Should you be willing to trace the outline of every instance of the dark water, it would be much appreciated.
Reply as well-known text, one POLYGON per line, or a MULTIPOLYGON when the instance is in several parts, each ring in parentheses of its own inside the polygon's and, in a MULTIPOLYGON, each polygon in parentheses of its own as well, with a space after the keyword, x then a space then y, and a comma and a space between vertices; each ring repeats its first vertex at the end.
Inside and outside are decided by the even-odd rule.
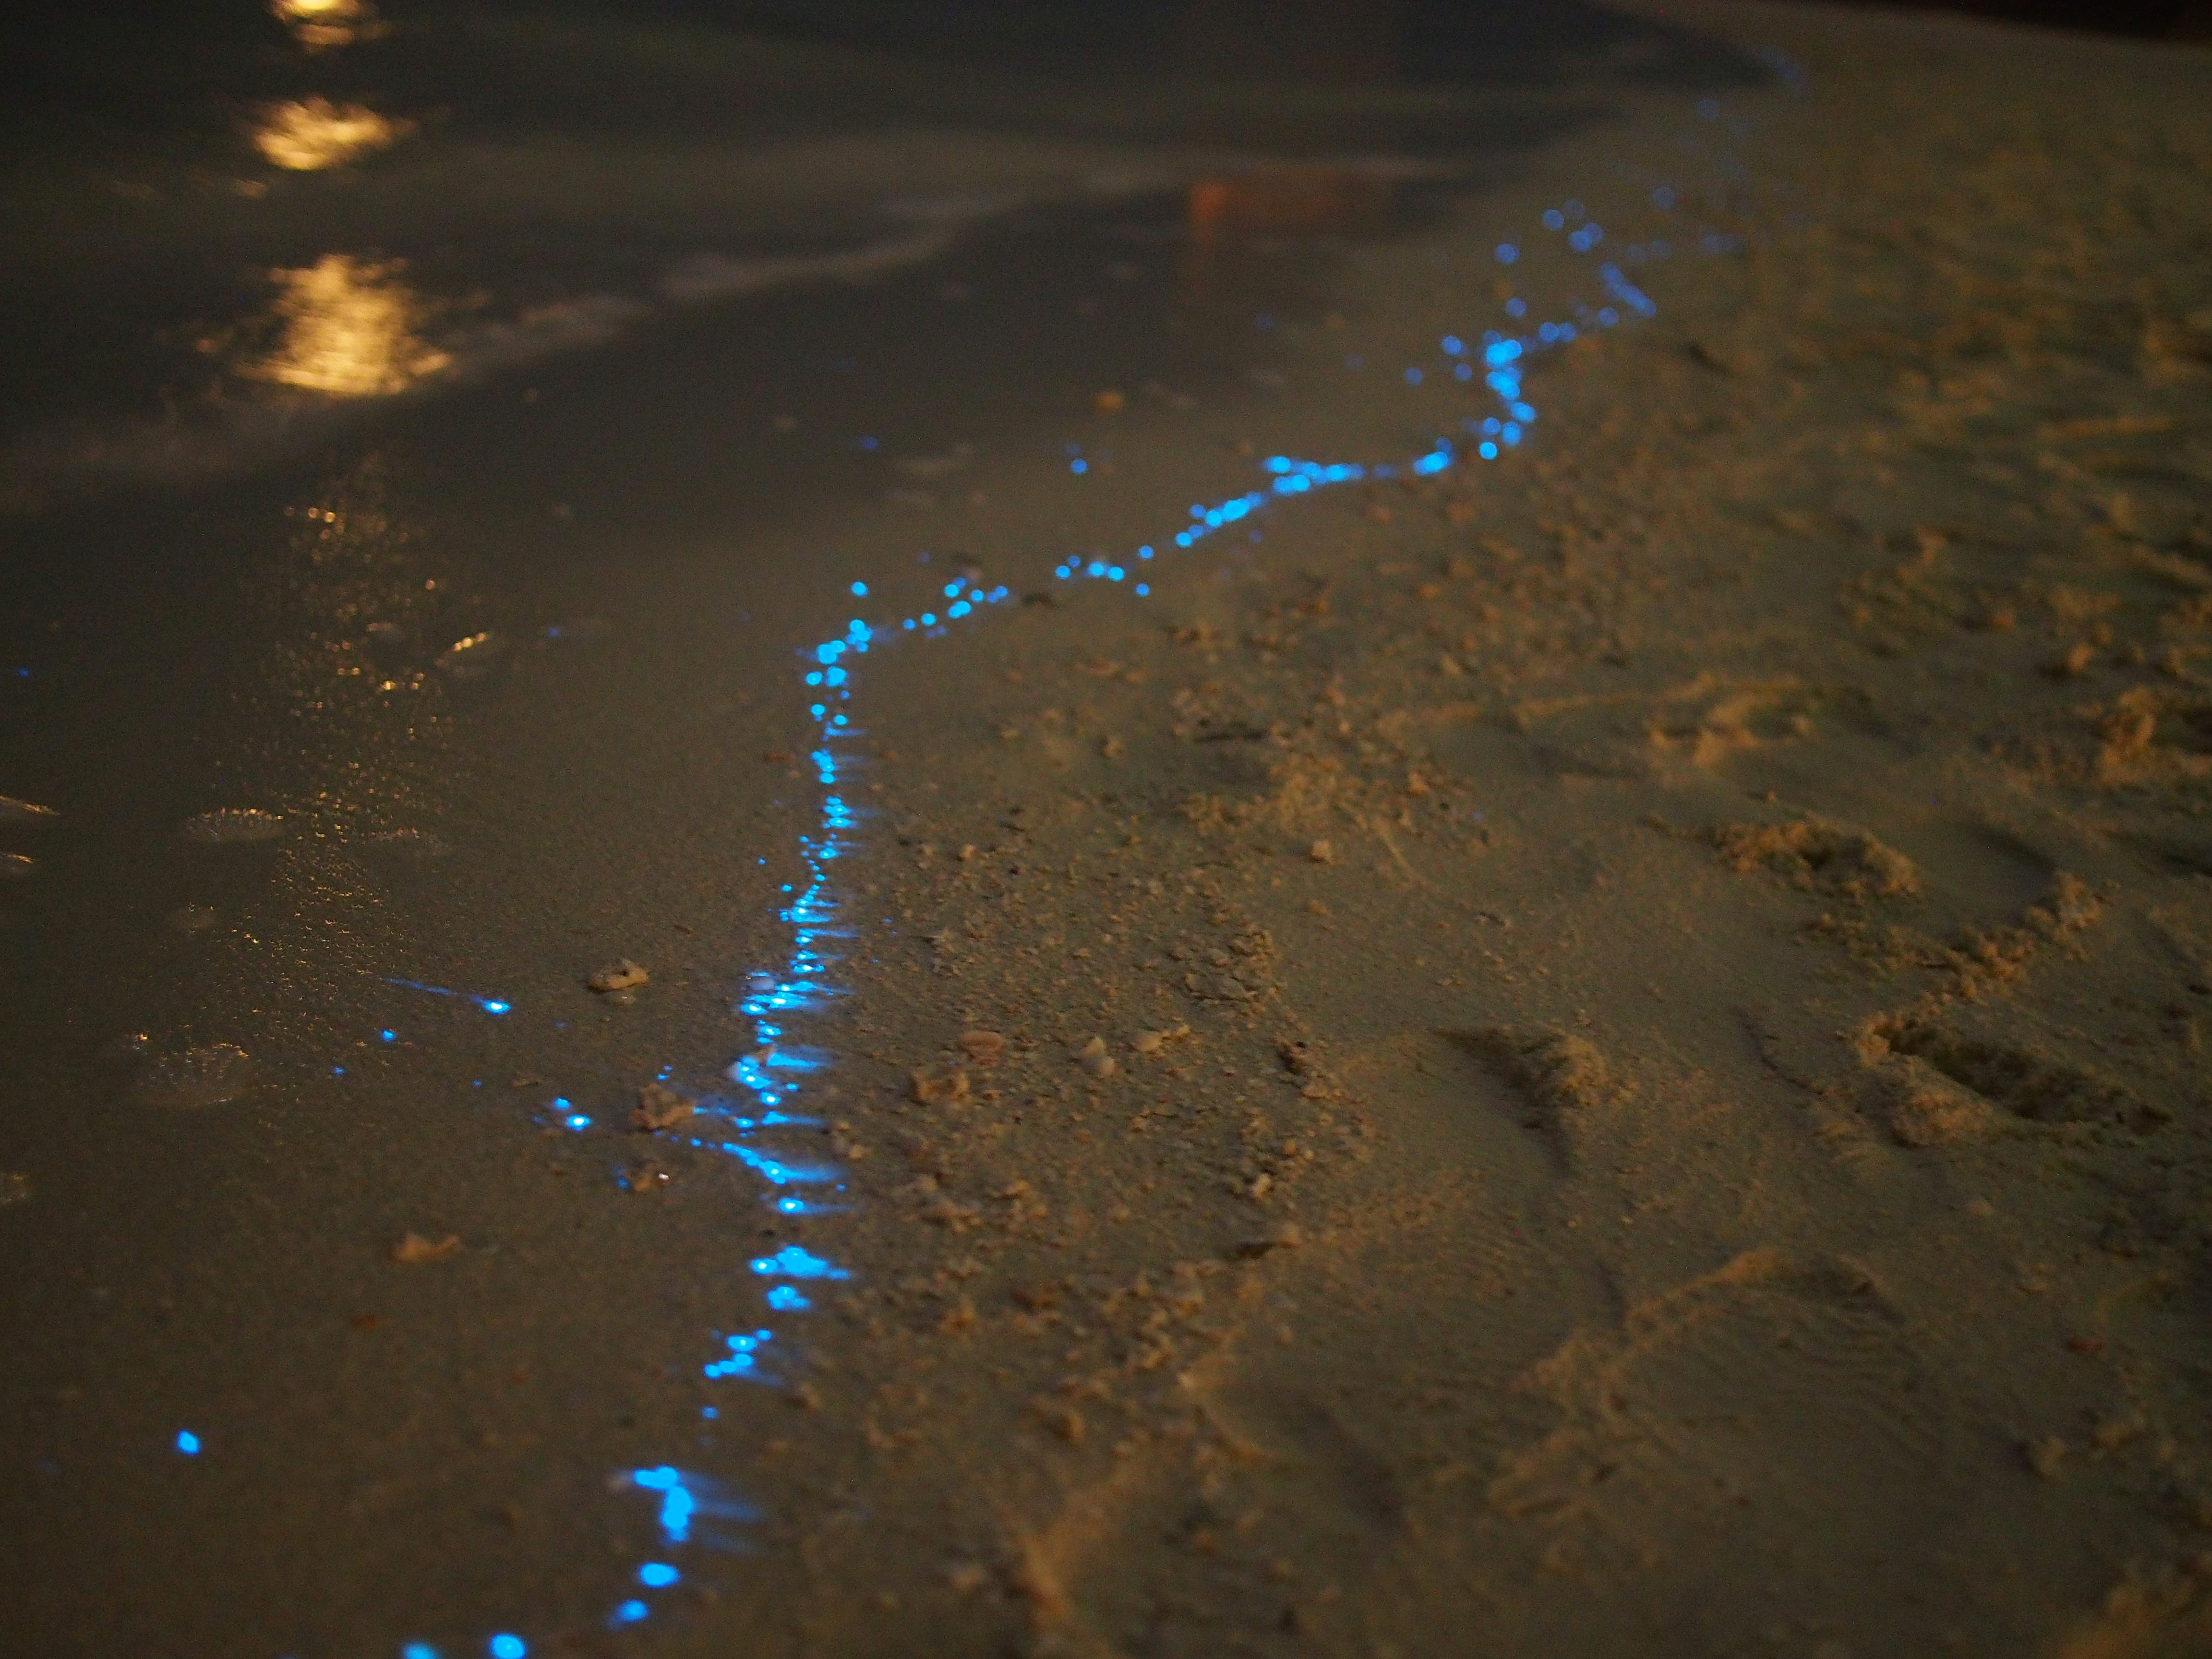
MULTIPOLYGON (((799 1164, 820 1139, 770 1125, 735 1163, 615 1135, 642 1079, 711 1091, 759 1036, 759 990, 794 979, 790 891, 809 881, 823 789, 802 755, 815 736, 794 676, 855 582, 910 613, 967 562, 1045 573, 1061 555, 1152 533, 1160 507, 1247 487, 1215 445, 1127 441, 1117 472, 1073 468, 1121 442, 1096 401, 1109 387, 1150 409, 1230 408, 1271 386, 1279 331, 1317 325, 1359 246, 1401 236, 1641 88, 1753 87, 1764 73, 1707 41, 1588 9, 1311 4, 408 9, 277 19, 241 5, 52 16, 9 33, 0 346, 0 795, 51 812, 1 811, 0 975, 0 1565, 11 1652, 296 1655, 495 1652, 494 1636, 618 1623, 672 1548, 671 1503, 742 1543, 741 1455, 702 1413, 701 1346, 763 1316, 757 1262, 805 1245, 759 1160, 799 1164), (617 1011, 580 981, 617 956, 651 963, 640 1006, 617 1011), (1011 516, 956 513, 984 470, 1027 492, 1011 516), (463 1241, 450 1261, 396 1265, 406 1234, 463 1241)), ((1275 428, 1329 429, 1281 398, 1275 428)))

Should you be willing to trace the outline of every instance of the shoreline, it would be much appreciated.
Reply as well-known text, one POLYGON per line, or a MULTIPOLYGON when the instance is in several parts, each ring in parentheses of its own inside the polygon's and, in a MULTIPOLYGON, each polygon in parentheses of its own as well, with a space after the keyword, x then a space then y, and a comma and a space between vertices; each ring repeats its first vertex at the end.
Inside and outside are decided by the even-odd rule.
MULTIPOLYGON (((1538 418, 1505 461, 1381 475, 1498 412, 1477 331, 1498 302, 1503 209, 1650 189, 1608 168, 1678 137, 1655 95, 1440 222, 1333 255, 1328 295, 1270 323, 1251 373, 1198 401, 1166 385, 1079 388, 1066 455, 913 444, 912 502, 780 517, 746 549, 854 563, 896 631, 953 577, 991 613, 922 649, 813 648, 806 672, 854 672, 855 726, 823 768, 769 692, 817 572, 747 593, 696 536, 623 592, 609 650, 550 627, 504 671, 543 702, 453 702, 506 766, 433 787, 422 749, 379 803, 471 830, 415 896, 514 1019, 405 1019, 374 1083, 253 1105, 261 1146, 227 1170, 177 1118, 138 1131, 151 1163, 222 1172, 244 1216, 158 1205, 201 1278, 253 1268, 270 1304, 179 1329, 155 1407, 193 1397, 191 1474, 243 1492, 282 1446, 326 1448, 331 1470, 288 1493, 256 1631, 306 1655, 404 1632, 450 1656, 510 1633, 530 1651, 1060 1653, 1955 1652, 2152 1659, 2207 1640, 2212 1449, 2202 1431, 2208 1117, 2197 1036, 2212 986, 2203 790, 2212 551, 2202 406, 2212 342, 2184 233, 2212 177, 2205 63, 2101 45, 2063 66, 1970 23, 1718 7, 1687 21, 1807 58, 1816 116, 1745 131, 1757 165, 1710 198, 1744 246, 1667 268, 1656 319, 1592 335, 1526 367, 1538 418), (580 974, 635 950, 654 984, 627 1014, 582 992, 580 974), (283 1413, 256 1413, 222 1347, 259 1330, 283 1413), (839 952, 848 992, 787 1023, 778 996, 839 952), (339 1198, 319 1266, 276 1191, 339 1198), (1275 454, 1370 468, 1290 501, 1275 454), (275 1582, 331 1561, 326 1531, 354 1540, 311 1608, 275 1582), (796 973, 760 957, 779 907, 803 933, 796 973), (343 1334, 275 1342, 289 1294, 343 1334), (1202 493, 1188 549, 1153 510, 1202 493), (817 911, 805 884, 835 867, 842 915, 817 911), (815 826, 783 777, 836 791, 815 826)), ((287 877, 295 896, 349 891, 343 847, 287 877)), ((232 1630, 212 1591, 177 1589, 175 1629, 232 1630)), ((105 1427, 120 1480, 149 1425, 138 1399, 105 1427)), ((114 1523, 145 1543, 187 1504, 161 1492, 114 1523)))

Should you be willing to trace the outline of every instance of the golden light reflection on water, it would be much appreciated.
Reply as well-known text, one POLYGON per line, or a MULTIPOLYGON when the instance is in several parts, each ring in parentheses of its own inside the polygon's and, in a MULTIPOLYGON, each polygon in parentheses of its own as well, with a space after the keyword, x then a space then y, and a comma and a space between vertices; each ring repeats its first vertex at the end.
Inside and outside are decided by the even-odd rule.
POLYGON ((276 270, 270 274, 284 290, 276 307, 285 330, 276 351, 246 372, 257 378, 339 398, 358 398, 395 393, 450 366, 451 356, 423 342, 415 331, 428 314, 428 307, 398 277, 399 264, 368 264, 343 254, 330 254, 305 269, 276 270))
POLYGON ((344 46, 382 34, 386 29, 370 0, 271 0, 270 12, 290 30, 295 40, 310 51, 344 46))
POLYGON ((252 136, 258 149, 274 165, 293 170, 313 172, 341 165, 360 155, 388 147, 414 130, 411 123, 390 119, 360 104, 337 105, 320 96, 268 106, 252 136))

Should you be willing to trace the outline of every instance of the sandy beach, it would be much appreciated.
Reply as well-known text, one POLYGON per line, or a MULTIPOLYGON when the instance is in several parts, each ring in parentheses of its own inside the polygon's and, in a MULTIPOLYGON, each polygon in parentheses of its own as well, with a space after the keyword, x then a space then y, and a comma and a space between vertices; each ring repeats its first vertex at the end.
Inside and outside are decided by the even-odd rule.
POLYGON ((1135 141, 1024 155, 1030 216, 963 208, 940 245, 665 321, 623 313, 635 343, 501 369, 269 473, 226 459, 187 507, 70 507, 89 462, 15 492, 41 596, 81 538, 137 573, 136 525, 238 560, 244 611, 214 581, 95 614, 55 601, 86 655, 66 698, 24 668, 0 799, 0 957, 13 973, 0 1212, 21 1337, 0 1362, 20 1479, 0 1513, 25 1654, 1080 1656, 1964 1656, 2169 1659, 2212 1654, 2212 52, 1943 18, 1702 1, 1646 12, 1491 170, 1154 145, 1145 189, 1097 184, 1135 141), (763 391, 775 351, 829 385, 847 337, 871 364, 866 450, 848 392, 763 391), (1049 305, 990 286, 1018 246, 1049 305), (194 647, 237 629, 245 671, 194 647))
MULTIPOLYGON (((2208 928, 2203 750, 2208 364, 2206 62, 1929 21, 1765 11, 1697 15, 1806 64, 1804 104, 1762 107, 1743 198, 1709 201, 1749 251, 1655 277, 1662 315, 1532 366, 1541 441, 1509 465, 1346 486, 1164 562, 1144 602, 1109 583, 1060 583, 958 646, 967 672, 894 656, 867 665, 860 704, 888 824, 859 878, 887 921, 857 972, 859 1084, 837 1132, 866 1202, 844 1254, 900 1266, 854 1291, 797 1461, 896 1528, 820 1526, 801 1546, 823 1604, 817 1651, 987 1651, 1017 1630, 1037 1653, 2173 1654, 2212 1650, 2203 1310, 2208 928), (862 1576, 883 1593, 836 1615, 862 1576)), ((1409 249, 1362 262, 1346 308, 1418 317, 1427 271, 1409 249)), ((1455 260, 1487 245, 1482 221, 1442 228, 1432 246, 1455 260)), ((1267 440, 1255 417, 1192 434, 1231 451, 1267 440)))

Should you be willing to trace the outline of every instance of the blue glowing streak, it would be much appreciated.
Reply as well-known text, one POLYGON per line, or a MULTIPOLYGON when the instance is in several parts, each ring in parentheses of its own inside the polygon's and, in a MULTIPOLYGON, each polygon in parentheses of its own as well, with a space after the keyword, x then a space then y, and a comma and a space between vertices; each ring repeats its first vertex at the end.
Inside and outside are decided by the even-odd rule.
MULTIPOLYGON (((806 879, 783 884, 782 919, 794 928, 791 952, 781 973, 751 973, 734 1009, 755 1023, 753 1050, 728 1065, 726 1077, 758 1104, 749 1113, 719 1097, 701 1102, 700 1113, 732 1139, 690 1139, 690 1146, 729 1156, 764 1181, 776 1213, 798 1218, 831 1211, 787 1192, 794 1184, 842 1185, 838 1169, 800 1164, 752 1141, 754 1136, 787 1126, 822 1127, 820 1120, 780 1109, 830 1066, 830 1056, 789 1045, 777 1020, 848 994, 835 982, 836 958, 821 942, 854 937, 830 885, 830 871, 854 849, 847 837, 866 817, 837 792, 842 763, 834 741, 855 733, 846 715, 813 701, 808 710, 822 725, 820 744, 809 757, 823 792, 819 834, 799 837, 806 879)), ((1524 334, 1485 331, 1479 350, 1455 332, 1439 341, 1455 381, 1481 380, 1509 418, 1465 419, 1477 456, 1491 462, 1522 441, 1539 412, 1525 398, 1523 377, 1534 356, 1575 340, 1583 331, 1654 314, 1657 307, 1613 264, 1596 268, 1609 304, 1595 312, 1579 302, 1524 334)), ((1461 459, 1452 442, 1441 438, 1402 463, 1322 463, 1278 454, 1261 464, 1261 487, 1192 507, 1172 545, 1188 549, 1212 534, 1251 521, 1282 501, 1358 481, 1434 477, 1461 459)), ((701 1478, 665 1466, 635 1471, 634 1484, 660 1495, 659 1525, 671 1547, 691 1543, 702 1516, 752 1516, 701 1478)), ((800 1283, 850 1280, 851 1272, 797 1243, 747 1263, 769 1311, 800 1315, 814 1307, 800 1283)), ((866 653, 876 635, 864 619, 852 618, 844 634, 811 647, 804 683, 835 690, 835 702, 848 702, 854 669, 846 659, 866 653)), ((943 583, 936 610, 900 619, 897 632, 935 635, 1012 597, 1010 589, 959 581, 943 583)), ((767 1379, 773 1333, 766 1328, 722 1339, 723 1353, 702 1367, 707 1376, 767 1379)), ((1053 567, 1054 579, 1124 581, 1158 550, 1146 544, 1121 562, 1108 557, 1063 558, 1053 567)), ((1577 201, 1541 215, 1572 252, 1587 254, 1605 235, 1577 201)), ((652 1561, 637 1569, 640 1584, 661 1589, 679 1580, 675 1565, 652 1561)), ((631 1599, 617 1604, 611 1622, 629 1624, 648 1616, 647 1604, 631 1599)), ((1631 247, 1621 260, 1630 265, 1666 255, 1665 243, 1631 247)), ((565 1126, 580 1131, 592 1119, 556 1099, 565 1126)), ((1741 246, 1740 240, 1707 233, 1703 245, 1714 252, 1741 246)), ((1506 318, 1526 318, 1529 303, 1516 295, 1502 305, 1506 318)), ((1522 250, 1509 241, 1495 248, 1499 264, 1517 264, 1522 250)), ((1066 447, 1073 473, 1089 470, 1079 445, 1066 447)), ((1426 372, 1417 365, 1403 372, 1407 384, 1425 385, 1426 372)), ((470 997, 489 1012, 504 1012, 509 1005, 470 997)), ((853 581, 853 597, 868 598, 867 583, 853 581)), ((1662 208, 1672 206, 1671 191, 1653 196, 1662 208)), ((464 994, 397 981, 438 995, 464 994)), ((1150 584, 1133 583, 1137 596, 1150 596, 1150 584)), ((1347 368, 1363 368, 1364 358, 1349 356, 1347 368)))
POLYGON ((386 977, 383 982, 426 994, 474 1003, 484 1012, 494 1015, 502 1015, 511 1011, 512 1004, 506 1000, 486 998, 477 994, 397 977, 386 977))
POLYGON ((773 1256, 755 1259, 750 1264, 751 1271, 764 1277, 778 1277, 799 1279, 848 1279, 850 1273, 795 1244, 787 1244, 773 1256))
POLYGON ((436 1650, 426 1643, 411 1642, 404 1645, 401 1650, 401 1659, 439 1659, 436 1650))

